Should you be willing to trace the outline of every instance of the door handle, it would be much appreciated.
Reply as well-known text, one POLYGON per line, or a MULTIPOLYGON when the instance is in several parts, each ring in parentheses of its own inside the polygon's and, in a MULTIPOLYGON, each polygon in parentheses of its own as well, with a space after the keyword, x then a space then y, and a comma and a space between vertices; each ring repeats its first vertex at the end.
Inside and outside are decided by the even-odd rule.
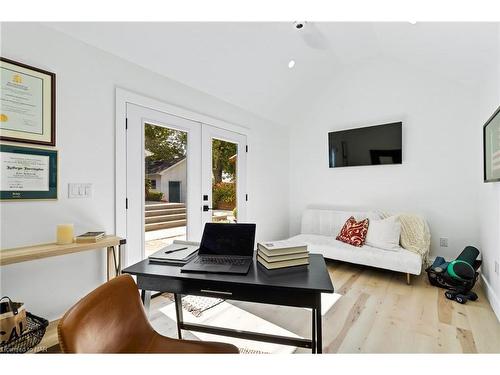
POLYGON ((213 208, 212 208, 207 205, 203 205, 203 211, 205 212, 211 210, 213 210, 213 208))

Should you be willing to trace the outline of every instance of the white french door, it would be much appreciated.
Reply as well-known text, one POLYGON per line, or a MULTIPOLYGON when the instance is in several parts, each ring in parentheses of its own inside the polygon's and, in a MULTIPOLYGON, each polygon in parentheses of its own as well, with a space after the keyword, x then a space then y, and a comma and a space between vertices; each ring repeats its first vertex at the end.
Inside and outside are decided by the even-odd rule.
MULTIPOLYGON (((201 231, 200 210, 201 202, 201 186, 200 182, 201 168, 201 126, 199 122, 192 121, 147 108, 127 103, 127 189, 127 254, 126 265, 133 264, 145 258, 145 246, 146 230, 145 209, 146 195, 145 191, 146 171, 145 158, 147 154, 145 147, 145 130, 148 125, 186 133, 186 179, 185 183, 187 188, 185 200, 186 222, 186 236, 188 240, 197 240, 201 231)), ((161 185, 164 183, 160 181, 156 187, 156 191, 161 192, 161 185)), ((165 173, 166 167, 164 170, 158 169, 158 175, 165 173)))
POLYGON ((247 140, 245 135, 204 124, 202 130, 202 191, 203 197, 202 224, 209 222, 244 222, 246 218, 247 197, 246 188, 246 172, 247 140), (215 164, 225 157, 229 157, 225 161, 232 173, 222 173, 221 181, 217 181, 217 169, 215 164), (227 198, 232 195, 234 190, 235 202, 227 198))
POLYGON ((127 127, 126 134, 126 227, 127 249, 124 261, 125 266, 133 264, 147 257, 146 248, 152 245, 163 247, 163 239, 167 245, 170 233, 178 235, 179 227, 169 228, 174 222, 185 223, 185 238, 189 241, 200 241, 205 222, 243 222, 246 218, 246 135, 193 121, 138 105, 127 103, 126 108, 127 127), (151 233, 159 233, 158 239, 151 240, 151 233), (163 224, 168 225, 167 229, 155 229, 163 224), (182 212, 181 205, 185 205, 185 222, 182 212), (159 207, 155 214, 147 209, 159 207), (165 142, 171 143, 171 147, 165 147, 165 142))

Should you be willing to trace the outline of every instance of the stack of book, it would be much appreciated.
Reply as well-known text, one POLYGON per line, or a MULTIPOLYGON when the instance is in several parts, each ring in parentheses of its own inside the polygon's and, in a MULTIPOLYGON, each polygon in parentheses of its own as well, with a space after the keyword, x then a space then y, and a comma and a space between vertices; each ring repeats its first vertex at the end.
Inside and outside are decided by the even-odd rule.
POLYGON ((283 241, 277 241, 258 243, 257 259, 259 263, 267 269, 278 269, 297 266, 309 265, 309 254, 307 245, 285 240, 283 241))

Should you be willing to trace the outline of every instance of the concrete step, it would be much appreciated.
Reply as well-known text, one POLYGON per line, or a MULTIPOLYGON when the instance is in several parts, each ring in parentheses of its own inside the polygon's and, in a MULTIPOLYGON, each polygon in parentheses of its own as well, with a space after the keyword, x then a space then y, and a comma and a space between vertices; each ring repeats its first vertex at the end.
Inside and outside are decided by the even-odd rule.
POLYGON ((163 229, 174 228, 184 226, 186 226, 187 222, 187 220, 183 219, 185 220, 176 220, 164 222, 153 223, 149 224, 145 224, 145 230, 146 232, 151 231, 163 229))
POLYGON ((154 223, 165 222, 180 220, 185 220, 187 215, 185 214, 187 213, 179 213, 181 214, 176 214, 162 215, 147 217, 145 219, 145 223, 148 224, 154 223))
POLYGON ((149 217, 165 215, 176 214, 185 214, 186 212, 186 208, 169 208, 167 209, 161 209, 155 210, 145 211, 145 218, 149 217))
POLYGON ((176 208, 184 208, 186 207, 184 203, 164 203, 158 202, 160 203, 146 203, 145 206, 145 211, 161 210, 165 209, 176 208))

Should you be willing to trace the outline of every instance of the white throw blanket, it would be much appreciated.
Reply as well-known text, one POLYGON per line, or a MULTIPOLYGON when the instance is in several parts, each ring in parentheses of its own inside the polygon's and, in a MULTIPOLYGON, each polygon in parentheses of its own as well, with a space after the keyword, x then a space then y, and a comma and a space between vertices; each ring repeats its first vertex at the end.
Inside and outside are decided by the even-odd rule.
POLYGON ((418 254, 422 257, 422 262, 425 268, 429 262, 428 258, 430 249, 430 231, 427 223, 424 218, 418 215, 401 213, 402 214, 392 214, 384 212, 380 214, 384 218, 391 216, 398 216, 401 223, 401 231, 400 244, 405 249, 418 254))

